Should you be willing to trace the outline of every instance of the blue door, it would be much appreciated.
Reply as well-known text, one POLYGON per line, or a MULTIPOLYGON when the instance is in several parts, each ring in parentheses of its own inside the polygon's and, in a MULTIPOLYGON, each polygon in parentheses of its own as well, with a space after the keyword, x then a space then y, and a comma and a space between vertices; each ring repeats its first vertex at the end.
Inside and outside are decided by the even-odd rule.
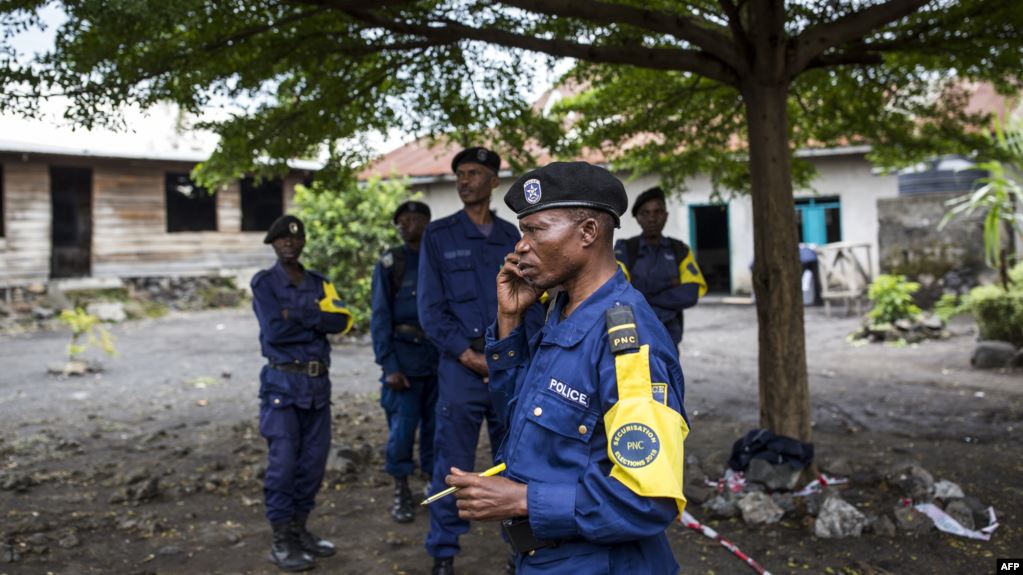
POLYGON ((801 199, 796 201, 797 220, 799 224, 800 242, 821 245, 841 241, 842 235, 841 230, 840 205, 839 198, 819 198, 801 199))

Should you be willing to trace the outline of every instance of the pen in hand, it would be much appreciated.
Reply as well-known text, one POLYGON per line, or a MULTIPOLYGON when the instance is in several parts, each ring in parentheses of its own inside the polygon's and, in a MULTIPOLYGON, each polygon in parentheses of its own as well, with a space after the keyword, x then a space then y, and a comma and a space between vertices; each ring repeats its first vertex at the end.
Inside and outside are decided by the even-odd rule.
MULTIPOLYGON (((422 502, 421 505, 428 505, 461 489, 457 487, 450 487, 442 491, 429 497, 422 502)), ((505 463, 501 463, 478 474, 480 477, 487 477, 497 475, 506 469, 505 463)))

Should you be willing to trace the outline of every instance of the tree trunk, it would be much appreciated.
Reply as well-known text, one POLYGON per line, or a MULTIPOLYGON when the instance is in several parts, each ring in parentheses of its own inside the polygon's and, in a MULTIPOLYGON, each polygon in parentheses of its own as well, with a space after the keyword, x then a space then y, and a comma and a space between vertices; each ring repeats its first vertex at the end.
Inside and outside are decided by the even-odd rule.
POLYGON ((757 308, 759 343, 759 385, 761 426, 779 434, 797 438, 805 442, 811 442, 811 414, 806 363, 804 323, 795 211, 793 197, 786 107, 788 83, 763 84, 752 78, 743 88, 748 123, 754 230, 754 257, 753 282, 757 308))

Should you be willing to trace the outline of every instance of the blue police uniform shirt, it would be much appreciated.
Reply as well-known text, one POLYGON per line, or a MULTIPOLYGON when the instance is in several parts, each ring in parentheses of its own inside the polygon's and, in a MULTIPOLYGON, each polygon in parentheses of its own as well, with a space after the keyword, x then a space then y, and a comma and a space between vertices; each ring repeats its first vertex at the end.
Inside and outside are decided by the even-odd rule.
POLYGON ((674 285, 679 279, 679 265, 669 239, 663 235, 656 246, 644 240, 640 240, 638 253, 636 262, 625 262, 626 240, 619 240, 614 247, 616 255, 628 268, 633 286, 643 294, 661 322, 667 324, 678 321, 678 311, 694 306, 699 298, 699 284, 693 283, 674 285))
POLYGON ((515 226, 492 213, 493 229, 485 236, 462 209, 454 214, 431 222, 424 233, 420 260, 417 300, 420 321, 429 337, 443 353, 452 358, 456 358, 469 347, 472 340, 482 338, 488 325, 497 317, 496 278, 507 254, 513 251, 521 236, 515 226))
POLYGON ((404 255, 404 274, 396 293, 393 288, 391 268, 394 264, 389 251, 376 265, 372 279, 372 300, 371 334, 376 361, 382 368, 385 375, 399 371, 408 377, 431 377, 436 375, 438 354, 436 347, 426 337, 394 332, 394 325, 404 324, 420 327, 416 301, 419 258, 419 252, 404 245, 399 248, 404 255))
MULTIPOLYGON (((315 272, 306 269, 302 282, 296 287, 279 261, 272 267, 256 274, 252 279, 253 307, 260 326, 260 340, 262 352, 270 364, 317 361, 330 365, 330 345, 326 338, 326 334, 343 332, 349 325, 350 317, 342 314, 322 312, 318 304, 325 296, 323 284, 330 280, 315 272), (287 320, 281 315, 284 308, 289 310, 287 320)), ((260 377, 260 397, 265 400, 272 399, 277 407, 292 405, 303 408, 319 408, 328 404, 330 399, 330 382, 326 374, 314 377, 299 373, 281 371, 267 366, 263 367, 260 377)))
POLYGON ((538 539, 559 540, 559 547, 540 549, 531 556, 523 557, 522 572, 561 572, 554 564, 579 573, 595 572, 622 574, 678 573, 678 568, 664 531, 678 516, 677 504, 671 499, 641 497, 609 474, 613 466, 607 455, 607 439, 603 416, 618 400, 615 360, 609 348, 604 312, 619 303, 633 307, 640 343, 650 345, 651 382, 668 382, 665 403, 685 417, 683 376, 671 338, 644 298, 619 271, 566 318, 560 320, 567 296, 559 296, 542 331, 528 341, 521 325, 503 340, 495 341, 496 323, 488 328, 486 354, 490 370, 490 388, 495 406, 503 405, 499 412, 508 416, 508 434, 497 458, 507 464, 505 476, 528 485, 527 493, 530 525, 538 539))

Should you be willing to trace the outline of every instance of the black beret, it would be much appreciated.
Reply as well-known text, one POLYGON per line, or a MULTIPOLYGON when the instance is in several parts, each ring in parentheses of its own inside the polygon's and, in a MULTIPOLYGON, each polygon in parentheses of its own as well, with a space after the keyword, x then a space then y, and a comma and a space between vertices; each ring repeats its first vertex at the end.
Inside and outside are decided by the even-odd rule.
POLYGON ((663 202, 665 201, 665 194, 660 187, 653 187, 642 192, 636 199, 631 210, 631 214, 635 217, 641 206, 650 200, 659 199, 663 202))
POLYGON ((527 215, 546 209, 580 207, 601 210, 613 214, 617 228, 620 216, 626 211, 628 199, 622 182, 606 169, 584 162, 554 162, 523 175, 506 191, 505 204, 516 213, 519 219, 527 215))
POLYGON ((425 215, 428 219, 432 216, 428 205, 422 202, 409 200, 399 205, 394 213, 392 220, 394 224, 397 224, 397 220, 400 215, 404 213, 415 213, 425 215))
POLYGON ((452 172, 455 172, 460 164, 467 162, 481 164, 491 169, 496 174, 500 171, 501 159, 497 153, 482 147, 472 147, 463 150, 455 155, 451 163, 452 172))
POLYGON ((290 236, 305 237, 304 226, 303 222, 295 216, 288 214, 279 217, 272 223, 264 239, 264 244, 270 244, 276 239, 281 237, 290 236))

